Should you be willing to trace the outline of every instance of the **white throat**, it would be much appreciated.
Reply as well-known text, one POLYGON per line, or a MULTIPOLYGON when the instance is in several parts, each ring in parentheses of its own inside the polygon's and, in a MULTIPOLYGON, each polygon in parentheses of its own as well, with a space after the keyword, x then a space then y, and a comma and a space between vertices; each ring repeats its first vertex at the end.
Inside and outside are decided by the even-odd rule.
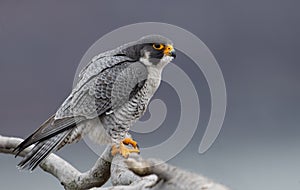
POLYGON ((152 88, 153 94, 159 86, 161 81, 161 74, 163 69, 168 63, 172 61, 173 57, 164 55, 164 56, 160 61, 159 63, 155 64, 151 63, 149 60, 149 52, 146 52, 144 57, 142 57, 140 58, 140 62, 142 62, 147 67, 148 73, 147 81, 152 88))
POLYGON ((149 67, 153 68, 151 67, 158 69, 158 70, 162 70, 167 64, 173 60, 173 57, 164 55, 162 59, 161 59, 159 63, 155 64, 151 63, 149 60, 149 56, 150 52, 145 52, 144 56, 140 58, 139 62, 140 61, 141 62, 149 68, 149 67))

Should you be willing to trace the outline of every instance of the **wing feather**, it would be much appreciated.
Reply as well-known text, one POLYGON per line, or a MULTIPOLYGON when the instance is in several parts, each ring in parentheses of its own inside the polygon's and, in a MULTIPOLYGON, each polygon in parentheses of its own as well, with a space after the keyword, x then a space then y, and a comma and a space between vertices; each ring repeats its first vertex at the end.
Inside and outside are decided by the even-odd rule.
POLYGON ((72 95, 64 105, 58 111, 55 117, 56 119, 64 117, 77 116, 82 116, 88 119, 91 119, 118 108, 129 100, 136 92, 136 86, 140 87, 143 82, 147 79, 148 72, 146 66, 139 62, 125 61, 103 70, 96 76, 94 76, 90 79, 82 86, 80 91, 74 91, 72 95))
POLYGON ((124 63, 116 65, 113 67, 106 69, 94 79, 90 81, 92 83, 87 83, 88 87, 85 93, 81 92, 80 96, 73 96, 77 98, 73 102, 73 114, 83 116, 87 118, 92 118, 96 116, 99 116, 107 112, 110 112, 117 109, 129 100, 136 92, 137 86, 140 87, 143 82, 147 79, 148 72, 146 67, 142 63, 136 62, 124 62, 124 63))

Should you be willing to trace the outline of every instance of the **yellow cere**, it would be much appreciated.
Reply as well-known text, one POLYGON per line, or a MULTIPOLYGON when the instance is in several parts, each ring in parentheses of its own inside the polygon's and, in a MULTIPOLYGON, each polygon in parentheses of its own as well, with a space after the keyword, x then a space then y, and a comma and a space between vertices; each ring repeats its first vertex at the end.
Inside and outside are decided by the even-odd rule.
POLYGON ((164 51, 164 54, 169 55, 170 55, 170 52, 174 49, 172 45, 167 45, 164 51))

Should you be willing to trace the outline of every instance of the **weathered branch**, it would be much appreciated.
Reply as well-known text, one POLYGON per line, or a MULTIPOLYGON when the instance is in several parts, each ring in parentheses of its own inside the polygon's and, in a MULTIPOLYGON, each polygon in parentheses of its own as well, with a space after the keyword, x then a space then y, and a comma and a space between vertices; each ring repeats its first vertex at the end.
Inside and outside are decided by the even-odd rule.
MULTIPOLYGON (((58 156, 54 154, 50 154, 40 165, 43 170, 51 174, 58 179, 63 186, 68 190, 71 189, 86 189, 94 187, 98 187, 102 185, 109 179, 110 175, 110 165, 112 158, 110 154, 110 147, 108 147, 103 153, 101 157, 97 160, 94 166, 89 171, 82 173, 80 172, 69 163, 58 156)), ((23 139, 11 137, 6 137, 0 136, 0 152, 4 153, 15 154, 13 150, 23 139)), ((29 152, 32 147, 30 147, 21 152, 20 156, 24 156, 29 152)))
MULTIPOLYGON (((55 154, 51 154, 39 165, 43 170, 51 174, 59 180, 66 190, 74 189, 111 190, 156 190, 160 189, 173 190, 187 189, 200 190, 228 190, 227 188, 204 177, 190 172, 185 171, 157 160, 143 160, 139 155, 135 154, 130 155, 130 158, 126 159, 119 155, 112 157, 110 153, 111 147, 108 146, 92 168, 86 172, 82 173, 80 172, 70 164, 55 154), (112 187, 104 188, 100 188, 109 178, 110 176, 113 185, 112 187)), ((14 154, 13 149, 23 140, 19 138, 0 136, 0 153, 14 154)), ((24 156, 33 147, 29 147, 19 155, 24 156)))

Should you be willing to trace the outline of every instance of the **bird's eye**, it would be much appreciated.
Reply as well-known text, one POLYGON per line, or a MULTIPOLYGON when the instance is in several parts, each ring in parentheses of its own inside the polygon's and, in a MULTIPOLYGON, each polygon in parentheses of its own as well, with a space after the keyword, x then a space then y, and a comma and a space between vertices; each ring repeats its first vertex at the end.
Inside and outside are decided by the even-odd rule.
POLYGON ((164 45, 162 44, 153 44, 153 48, 157 50, 162 50, 164 47, 164 45))

